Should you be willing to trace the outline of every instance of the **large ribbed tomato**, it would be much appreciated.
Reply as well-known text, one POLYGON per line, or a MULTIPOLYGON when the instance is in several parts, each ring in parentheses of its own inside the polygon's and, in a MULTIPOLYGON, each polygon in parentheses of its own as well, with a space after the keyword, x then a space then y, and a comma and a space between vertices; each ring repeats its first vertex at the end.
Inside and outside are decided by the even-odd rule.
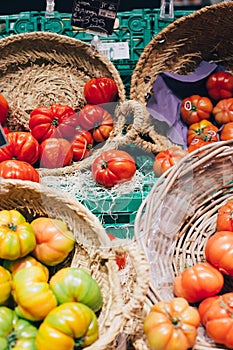
POLYGON ((88 104, 82 108, 79 113, 79 125, 80 125, 82 129, 91 131, 93 135, 94 140, 97 142, 102 142, 106 140, 109 136, 111 131, 112 131, 114 122, 112 115, 106 110, 99 106, 95 105, 95 106, 88 104))
POLYGON ((233 257, 233 232, 229 231, 218 231, 211 236, 208 240, 205 247, 205 252, 206 258, 211 264, 224 273, 229 274, 227 275, 233 276, 233 263, 232 265, 233 257))
POLYGON ((220 140, 223 141, 229 140, 233 140, 233 120, 232 122, 228 122, 224 124, 220 131, 220 140))
POLYGON ((96 182, 102 185, 107 188, 113 187, 115 185, 127 181, 131 180, 134 175, 136 171, 136 166, 134 158, 127 152, 120 150, 108 150, 102 152, 94 161, 92 165, 92 175, 96 182))
POLYGON ((36 240, 34 231, 30 223, 26 222, 25 218, 19 211, 12 209, 14 210, 1 210, 0 213, 0 258, 10 260, 15 260, 25 256, 31 252, 35 248, 36 244, 36 240))
POLYGON ((93 310, 84 304, 76 302, 68 302, 58 306, 51 311, 40 325, 36 339, 36 350, 72 350, 85 347, 95 342, 99 336, 99 331, 98 320, 93 310))
POLYGON ((22 161, 13 159, 9 159, 11 160, 7 160, 0 162, 0 177, 7 179, 16 179, 32 181, 36 182, 40 182, 40 177, 39 173, 32 165, 27 162, 22 161))
POLYGON ((187 268, 175 277, 174 282, 174 293, 177 297, 181 297, 185 298, 188 302, 193 303, 198 302, 208 297, 218 294, 222 288, 224 283, 224 279, 222 274, 217 268, 213 267, 210 263, 206 262, 201 262, 187 268))
POLYGON ((8 102, 3 94, 0 93, 0 124, 2 124, 6 121, 9 109, 9 105, 8 102))
POLYGON ((155 157, 155 159, 153 165, 153 169, 155 173, 157 176, 161 176, 164 172, 179 162, 184 156, 188 154, 187 150, 184 150, 178 147, 175 146, 163 151, 160 151, 155 157))
POLYGON ((112 79, 108 77, 96 77, 98 78, 93 78, 87 81, 84 86, 84 96, 88 104, 92 104, 94 105, 106 103, 116 101, 118 94, 118 88, 115 81, 112 79))
POLYGON ((39 266, 31 266, 20 269, 13 275, 12 280, 12 294, 15 301, 17 305, 15 309, 18 316, 26 319, 32 321, 38 321, 42 320, 46 317, 49 312, 57 306, 57 301, 55 296, 49 286, 48 280, 48 274, 39 266))
POLYGON ((58 271, 51 277, 50 282, 50 287, 55 295, 60 305, 66 302, 75 301, 80 302, 88 306, 95 312, 99 311, 103 304, 103 299, 101 290, 98 284, 94 278, 87 272, 84 269, 76 267, 66 267, 68 268, 63 268, 58 271), (85 293, 82 292, 85 290, 85 293))
POLYGON ((226 203, 221 206, 218 210, 216 224, 216 230, 219 231, 232 231, 233 233, 233 200, 228 200, 226 203))
POLYGON ((31 225, 34 231, 36 239, 36 246, 32 254, 41 262, 49 266, 53 266, 65 260, 69 253, 73 250, 75 242, 74 236, 72 232, 68 228, 66 223, 61 220, 44 217, 38 217, 31 222, 31 225))
POLYGON ((27 320, 19 318, 13 310, 4 306, 0 306, 0 339, 1 349, 8 350, 6 349, 17 350, 36 350, 36 346, 35 341, 37 333, 37 328, 27 320))
POLYGON ((207 142, 212 141, 218 141, 218 127, 217 127, 212 123, 208 120, 202 120, 202 121, 190 125, 188 129, 187 139, 187 143, 189 146, 193 139, 201 139, 207 142))
POLYGON ((6 139, 8 144, 0 149, 0 162, 11 159, 15 159, 28 162, 28 163, 33 164, 38 160, 39 156, 39 144, 37 140, 33 136, 30 132, 17 131, 11 132, 6 135, 6 139))
POLYGON ((200 323, 200 317, 196 308, 190 306, 185 298, 174 298, 169 301, 165 301, 159 302, 153 305, 144 322, 144 330, 151 350, 186 350, 193 347, 195 343, 197 335, 197 329, 200 323))
POLYGON ((16 260, 10 261, 12 260, 4 260, 3 263, 3 267, 10 271, 12 275, 12 276, 18 271, 23 268, 34 266, 37 266, 43 269, 48 279, 49 277, 49 271, 47 267, 41 263, 36 259, 32 256, 28 255, 24 257, 16 260))
POLYGON ((58 104, 54 104, 49 107, 41 106, 33 110, 30 114, 29 127, 33 136, 37 139, 39 143, 48 138, 54 137, 61 138, 72 139, 75 133, 75 129, 77 124, 77 116, 74 110, 70 106, 58 104))
POLYGON ((199 306, 198 309, 201 319, 201 321, 205 328, 207 333, 216 343, 220 344, 224 344, 227 348, 232 349, 233 347, 233 293, 231 292, 222 295, 208 298, 202 301, 199 306))
POLYGON ((210 119, 211 113, 213 109, 213 105, 210 99, 207 97, 202 96, 198 95, 192 95, 182 100, 181 103, 180 113, 183 120, 187 125, 191 125, 191 124, 199 122, 204 119, 206 120, 210 119))
POLYGON ((92 134, 87 130, 79 130, 75 135, 71 143, 73 154, 73 159, 74 161, 78 161, 83 159, 90 155, 93 149, 94 141, 92 134))
POLYGON ((40 166, 41 167, 52 169, 55 168, 64 167, 70 165, 72 161, 73 157, 73 152, 71 144, 72 143, 63 138, 48 138, 43 141, 39 146, 40 156, 39 154, 40 166))
POLYGON ((215 121, 220 125, 227 124, 225 123, 233 122, 233 98, 229 98, 227 99, 223 99, 219 101, 213 109, 213 113, 215 121))
POLYGON ((215 100, 219 100, 232 97, 233 95, 233 76, 230 72, 224 71, 217 71, 210 75, 207 80, 206 84, 207 92, 208 90, 208 95, 215 100))

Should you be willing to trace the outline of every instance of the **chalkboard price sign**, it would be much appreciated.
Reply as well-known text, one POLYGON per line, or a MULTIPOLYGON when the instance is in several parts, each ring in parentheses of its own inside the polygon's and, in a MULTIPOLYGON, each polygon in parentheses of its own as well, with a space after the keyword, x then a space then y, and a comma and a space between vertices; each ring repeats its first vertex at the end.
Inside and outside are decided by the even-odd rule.
POLYGON ((112 0, 108 1, 108 0, 103 1, 95 0, 74 0, 72 15, 71 25, 75 27, 79 27, 91 31, 91 32, 105 35, 112 34, 115 20, 120 0, 112 0))

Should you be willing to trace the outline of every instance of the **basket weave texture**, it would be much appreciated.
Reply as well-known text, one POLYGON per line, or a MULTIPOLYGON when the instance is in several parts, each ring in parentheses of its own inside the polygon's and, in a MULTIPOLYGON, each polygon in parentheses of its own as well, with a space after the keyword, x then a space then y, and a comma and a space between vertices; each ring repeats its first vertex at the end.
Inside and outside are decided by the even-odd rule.
MULTIPOLYGON (((135 221, 135 238, 143 249, 150 263, 151 273, 150 288, 154 301, 169 300, 174 297, 173 290, 174 277, 187 267, 206 260, 204 251, 206 243, 210 236, 216 232, 216 220, 218 209, 228 200, 233 198, 233 167, 232 163, 233 147, 233 140, 225 142, 221 141, 203 147, 185 157, 176 165, 159 178, 139 209, 135 221)), ((200 325, 198 335, 194 349, 200 350, 215 349, 225 349, 224 346, 214 343, 206 334, 204 328, 200 325)), ((147 349, 142 335, 138 349, 147 349)))
POLYGON ((52 274, 63 267, 69 266, 82 267, 94 277, 100 286, 103 296, 104 304, 98 317, 99 329, 99 339, 86 349, 99 350, 124 349, 126 341, 141 323, 140 315, 139 317, 136 312, 142 308, 145 300, 149 284, 149 265, 143 251, 137 244, 130 241, 116 242, 114 247, 99 220, 95 215, 79 202, 69 195, 63 192, 59 195, 57 192, 33 182, 20 180, 8 180, 2 179, 0 189, 0 210, 5 210, 16 209, 21 212, 29 222, 40 216, 44 216, 59 219, 65 222, 74 235, 76 243, 74 251, 70 254, 64 262, 50 269, 52 274), (115 261, 117 255, 125 252, 127 255, 127 261, 126 268, 119 271, 115 261))
MULTIPOLYGON (((233 4, 230 0, 229 2, 223 2, 213 5, 204 7, 188 15, 184 16, 165 27, 160 33, 153 37, 141 55, 132 74, 130 92, 130 98, 146 105, 148 99, 152 92, 152 86, 158 75, 163 72, 170 72, 185 75, 190 74, 198 67, 199 63, 203 60, 223 65, 228 70, 232 72, 233 68, 233 51, 232 40, 233 25, 232 21, 233 9, 233 4)), ((149 117, 145 123, 141 125, 141 129, 138 131, 146 142, 147 147, 156 150, 156 145, 157 139, 155 135, 157 125, 153 118, 149 117)))

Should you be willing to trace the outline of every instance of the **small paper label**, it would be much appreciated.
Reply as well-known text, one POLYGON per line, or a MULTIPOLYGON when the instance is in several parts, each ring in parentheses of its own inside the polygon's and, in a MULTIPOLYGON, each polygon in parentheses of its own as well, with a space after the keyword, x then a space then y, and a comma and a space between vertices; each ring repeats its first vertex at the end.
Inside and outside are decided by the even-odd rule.
POLYGON ((128 42, 119 42, 117 43, 102 43, 98 46, 98 50, 110 59, 113 60, 126 59, 130 59, 129 48, 128 42))
POLYGON ((74 0, 73 6, 72 15, 71 25, 77 27, 89 30, 93 33, 98 33, 98 34, 102 33, 106 35, 112 34, 115 20, 120 0, 107 0, 103 1, 95 0, 74 0))

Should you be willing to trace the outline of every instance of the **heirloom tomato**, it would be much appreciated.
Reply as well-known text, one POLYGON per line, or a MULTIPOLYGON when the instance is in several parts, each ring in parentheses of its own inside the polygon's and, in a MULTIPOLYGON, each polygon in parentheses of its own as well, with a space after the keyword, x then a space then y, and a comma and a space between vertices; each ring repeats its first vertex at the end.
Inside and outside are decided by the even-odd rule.
POLYGON ((86 131, 81 130, 77 132, 73 139, 71 144, 73 153, 73 159, 74 161, 78 161, 83 159, 90 155, 93 149, 94 141, 92 134, 89 131, 85 130, 86 131))
POLYGON ((6 139, 8 144, 0 149, 0 162, 11 159, 15 159, 27 162, 33 164, 38 160, 39 156, 39 144, 37 140, 33 136, 30 132, 16 131, 15 132, 11 132, 6 135, 6 139))
POLYGON ((7 160, 0 162, 0 177, 7 179, 15 179, 26 180, 36 182, 40 182, 40 176, 38 172, 32 165, 27 162, 22 161, 13 159, 9 159, 11 160, 7 160))
POLYGON ((211 264, 222 272, 231 276, 233 276, 233 267, 232 263, 233 257, 233 232, 229 231, 218 231, 211 236, 208 240, 205 247, 205 252, 206 258, 211 264))
POLYGON ((71 350, 85 347, 95 342, 99 338, 98 320, 93 310, 92 310, 87 306, 81 303, 75 302, 67 302, 56 307, 49 313, 40 325, 36 339, 36 350, 71 350))
POLYGON ((53 219, 45 217, 38 217, 31 222, 31 225, 35 233, 36 240, 36 244, 35 248, 32 253, 34 257, 44 264, 49 266, 53 266, 65 260, 68 255, 74 248, 75 240, 74 235, 68 228, 66 223, 58 219, 53 219))
POLYGON ((118 88, 114 80, 108 77, 96 77, 98 78, 93 78, 87 81, 84 86, 84 96, 88 104, 94 104, 92 105, 102 104, 110 102, 117 101, 116 100, 118 96, 118 88))
POLYGON ((207 80, 206 84, 207 92, 208 90, 208 95, 215 100, 219 100, 232 97, 233 95, 233 76, 230 72, 224 71, 219 71, 212 74, 211 74, 207 80))
POLYGON ((216 141, 210 140, 212 141, 206 141, 202 139, 198 138, 194 138, 191 142, 188 147, 188 153, 190 153, 200 148, 210 144, 216 141))
POLYGON ((11 279, 11 274, 7 269, 2 266, 0 266, 0 286, 1 290, 0 295, 0 305, 5 305, 10 297, 11 293, 11 283, 12 277, 11 279))
POLYGON ((221 129, 220 134, 220 140, 222 141, 233 140, 233 122, 229 122, 225 123, 221 129))
POLYGON ((233 293, 229 292, 215 297, 211 297, 206 299, 201 302, 198 308, 199 313, 201 318, 201 321, 205 328, 206 332, 216 343, 220 344, 224 344, 227 348, 232 349, 233 347, 233 293))
POLYGON ((163 151, 160 151, 155 157, 155 159, 153 165, 153 169, 155 173, 157 176, 161 176, 164 172, 179 162, 184 156, 188 154, 187 150, 184 150, 178 147, 175 146, 163 151))
POLYGON ((96 142, 102 142, 106 140, 109 136, 111 131, 112 131, 114 122, 113 119, 112 115, 106 110, 99 106, 95 106, 88 104, 81 109, 79 113, 79 123, 81 127, 85 130, 87 130, 92 131, 93 137, 96 142))
POLYGON ((40 157, 39 155, 40 162, 40 166, 46 168, 52 169, 67 166, 71 164, 73 157, 72 145, 69 141, 63 138, 51 138, 44 140, 40 145, 40 157))
POLYGON ((2 124, 6 121, 9 109, 9 105, 7 100, 6 99, 3 94, 0 93, 0 124, 2 124))
POLYGON ((57 301, 55 296, 49 286, 49 283, 47 282, 48 274, 44 272, 42 268, 38 266, 30 266, 18 270, 12 277, 12 294, 16 304, 15 310, 18 316, 26 319, 30 321, 40 321, 44 319, 51 310, 57 306, 57 301))
POLYGON ((13 350, 36 350, 35 342, 37 333, 37 328, 26 320, 19 318, 13 310, 4 306, 0 306, 0 339, 1 349, 4 350, 10 349, 13 350))
POLYGON ((206 120, 210 119, 213 108, 213 105, 210 99, 207 97, 202 96, 198 95, 192 95, 182 100, 181 103, 180 113, 183 120, 187 125, 191 125, 191 124, 199 122, 202 120, 206 120))
POLYGON ((0 258, 10 260, 15 260, 25 256, 31 252, 35 248, 36 244, 36 240, 34 231, 30 223, 26 222, 25 218, 19 211, 15 210, 1 210, 0 213, 0 258))
POLYGON ((108 150, 102 152, 94 161, 92 165, 92 173, 93 177, 97 183, 107 188, 113 187, 115 185, 127 181, 131 180, 134 175, 136 171, 136 165, 134 160, 132 156, 127 152, 119 150, 108 150))
POLYGON ((154 350, 186 350, 193 347, 195 343, 197 335, 197 329, 200 324, 200 317, 197 309, 189 305, 187 301, 183 298, 174 298, 169 301, 161 301, 152 306, 144 321, 144 331, 151 349, 154 350))
POLYGON ((76 267, 66 267, 58 271, 51 277, 50 282, 50 287, 56 297, 59 304, 72 301, 79 302, 83 303, 89 307, 95 312, 99 311, 103 304, 103 300, 102 293, 98 284, 94 278, 87 272, 84 269, 76 267))
POLYGON ((30 113, 29 126, 32 134, 38 141, 40 143, 46 139, 51 138, 64 138, 69 140, 73 138, 77 124, 77 116, 74 110, 70 106, 58 104, 54 104, 49 107, 42 106, 35 109, 30 113))
POLYGON ((218 128, 214 124, 207 120, 202 120, 202 121, 190 125, 188 129, 187 140, 187 146, 188 144, 189 146, 193 139, 201 139, 208 142, 211 141, 218 141, 218 128))
POLYGON ((19 270, 23 268, 34 266, 37 266, 43 269, 48 279, 49 277, 49 273, 48 268, 41 263, 33 257, 29 255, 28 255, 24 257, 16 260, 11 261, 9 260, 4 260, 3 263, 3 267, 10 271, 12 275, 12 276, 19 270))
POLYGON ((218 209, 216 225, 216 230, 219 231, 232 231, 233 233, 233 200, 229 200, 218 209))
POLYGON ((218 102, 213 109, 213 115, 216 122, 220 125, 227 124, 225 123, 233 122, 233 98, 228 98, 230 99, 223 99, 218 102))
POLYGON ((224 279, 222 274, 217 268, 213 267, 210 263, 206 262, 201 262, 187 268, 175 277, 174 282, 174 293, 177 297, 181 297, 185 298, 188 302, 193 303, 198 302, 208 297, 218 294, 222 288, 224 283, 224 279))

